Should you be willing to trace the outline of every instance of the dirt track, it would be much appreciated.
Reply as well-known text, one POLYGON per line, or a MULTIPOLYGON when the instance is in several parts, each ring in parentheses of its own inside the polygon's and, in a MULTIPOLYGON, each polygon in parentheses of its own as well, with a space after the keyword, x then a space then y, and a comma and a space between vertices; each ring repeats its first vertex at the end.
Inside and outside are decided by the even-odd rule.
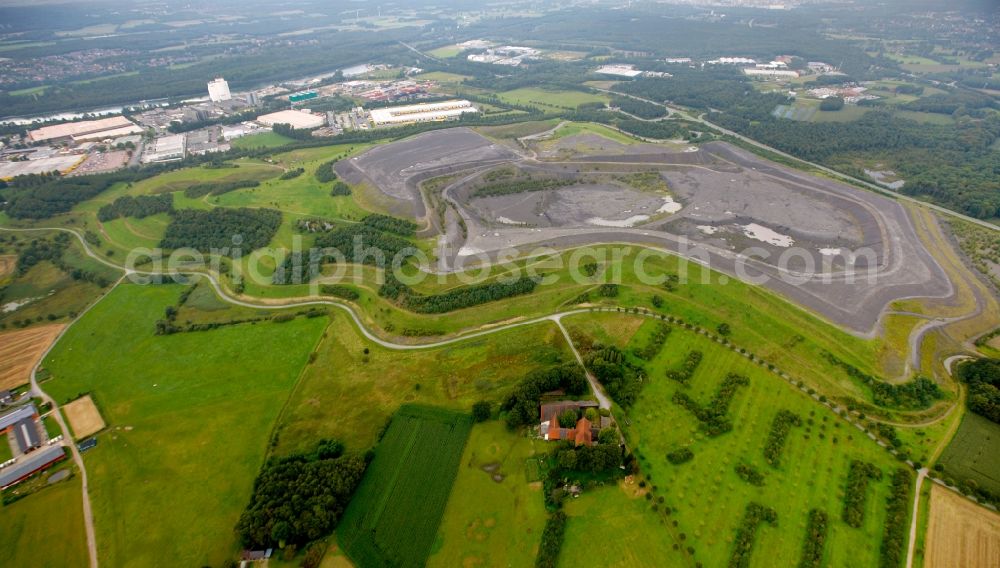
POLYGON ((0 334, 0 389, 9 389, 29 382, 31 370, 37 362, 39 358, 65 326, 61 324, 53 324, 4 333, 0 334))
POLYGON ((91 397, 88 395, 71 402, 63 406, 63 410, 71 426, 75 439, 80 439, 85 438, 100 431, 105 428, 105 423, 91 397))
POLYGON ((971 502, 960 495, 936 485, 932 487, 931 494, 929 520, 926 539, 925 568, 950 568, 960 566, 964 568, 994 568, 1000 565, 1000 514, 988 510, 971 502))

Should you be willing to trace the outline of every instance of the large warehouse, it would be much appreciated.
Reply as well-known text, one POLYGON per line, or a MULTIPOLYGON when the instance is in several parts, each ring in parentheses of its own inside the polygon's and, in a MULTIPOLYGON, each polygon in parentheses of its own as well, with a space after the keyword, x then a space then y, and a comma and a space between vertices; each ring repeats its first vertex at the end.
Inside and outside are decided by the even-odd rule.
POLYGON ((444 121, 457 119, 461 114, 468 112, 479 112, 470 102, 463 99, 433 103, 426 103, 388 108, 370 110, 371 121, 377 126, 382 125, 398 125, 422 122, 444 121))
POLYGON ((263 125, 271 127, 277 124, 287 124, 296 129, 309 129, 321 127, 326 123, 324 117, 297 110, 284 110, 278 112, 262 115, 257 117, 257 122, 263 125))
POLYGON ((116 116, 100 119, 69 123, 43 127, 29 132, 29 139, 34 142, 57 142, 70 141, 77 142, 89 140, 101 140, 133 134, 138 134, 144 132, 141 128, 123 116, 116 116))

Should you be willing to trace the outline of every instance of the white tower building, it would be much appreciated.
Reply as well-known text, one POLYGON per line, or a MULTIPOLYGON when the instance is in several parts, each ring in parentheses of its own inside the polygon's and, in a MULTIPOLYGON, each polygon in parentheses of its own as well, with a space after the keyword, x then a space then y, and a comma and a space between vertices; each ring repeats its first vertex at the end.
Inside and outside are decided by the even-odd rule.
POLYGON ((209 97, 212 102, 219 102, 231 100, 231 95, 228 84, 223 78, 219 77, 211 81, 207 84, 209 97))

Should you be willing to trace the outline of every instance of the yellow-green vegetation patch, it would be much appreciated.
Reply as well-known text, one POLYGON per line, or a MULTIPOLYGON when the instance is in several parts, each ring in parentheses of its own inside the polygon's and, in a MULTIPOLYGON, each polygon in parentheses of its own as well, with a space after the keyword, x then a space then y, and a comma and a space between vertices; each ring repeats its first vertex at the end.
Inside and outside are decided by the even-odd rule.
POLYGON ((230 143, 232 147, 240 149, 253 148, 272 148, 284 146, 294 141, 294 140, 281 134, 272 132, 263 133, 240 137, 231 141, 230 143))
POLYGON ((42 568, 60 568, 68 566, 86 566, 88 562, 82 508, 82 493, 79 479, 75 477, 41 490, 9 505, 0 506, 0 533, 3 537, 3 544, 0 548, 0 566, 27 566, 42 568))
POLYGON ((549 449, 545 442, 526 433, 511 431, 499 420, 474 425, 465 449, 438 534, 435 549, 427 565, 444 567, 465 566, 528 566, 533 563, 546 517, 540 483, 530 480, 528 467, 536 454, 545 454, 549 449))
POLYGON ((291 321, 228 326, 210 331, 156 335, 156 321, 164 317, 167 306, 176 304, 183 287, 175 285, 145 286, 122 284, 68 331, 44 363, 52 375, 45 388, 60 403, 87 391, 98 401, 109 428, 100 436, 100 444, 86 454, 99 554, 103 566, 146 566, 158 564, 165 556, 178 565, 222 565, 231 558, 236 546, 234 526, 249 497, 253 481, 262 462, 273 422, 327 322, 326 318, 297 318, 291 321))
POLYGON ((463 49, 457 45, 447 45, 445 46, 439 47, 427 52, 430 56, 441 58, 451 58, 457 56, 463 49))
POLYGON ((434 404, 455 409, 468 409, 476 400, 485 399, 498 403, 522 376, 533 370, 570 361, 572 357, 564 340, 554 325, 546 323, 508 330, 442 347, 405 352, 384 348, 359 336, 347 316, 336 314, 317 350, 315 361, 308 366, 279 422, 277 454, 285 454, 305 450, 316 439, 331 438, 343 441, 350 450, 363 450, 372 446, 387 419, 404 403, 434 404))
POLYGON ((597 102, 606 103, 610 101, 610 96, 572 90, 551 90, 533 87, 528 87, 499 93, 498 96, 501 100, 520 105, 539 106, 545 108, 563 110, 567 109, 574 110, 581 104, 597 102))
POLYGON ((624 348, 643 325, 655 325, 651 320, 639 316, 617 313, 599 313, 582 317, 568 317, 564 323, 575 343, 579 343, 576 338, 585 337, 590 341, 624 348))

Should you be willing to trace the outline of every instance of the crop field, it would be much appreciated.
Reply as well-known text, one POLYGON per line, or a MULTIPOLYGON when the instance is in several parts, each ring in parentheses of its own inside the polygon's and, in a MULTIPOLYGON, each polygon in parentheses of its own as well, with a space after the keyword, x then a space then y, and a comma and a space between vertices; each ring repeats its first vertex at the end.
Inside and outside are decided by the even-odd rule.
POLYGON ((80 439, 85 438, 98 432, 105 428, 105 423, 98 409, 90 395, 87 395, 71 402, 67 404, 62 408, 71 428, 75 438, 80 439))
POLYGON ((959 483, 968 480, 972 480, 981 487, 995 493, 1000 492, 1000 426, 972 412, 966 412, 957 432, 942 454, 939 461, 945 468, 944 478, 950 478, 959 483))
POLYGON ((0 280, 13 272, 16 265, 17 257, 16 255, 0 255, 0 280))
MULTIPOLYGON (((626 430, 639 458, 646 483, 652 486, 663 524, 659 526, 666 553, 647 559, 657 565, 686 565, 693 559, 707 566, 726 565, 732 552, 735 534, 747 503, 758 502, 777 511, 779 521, 775 528, 768 525, 758 530, 755 548, 759 554, 752 562, 786 566, 799 564, 808 512, 813 507, 825 511, 830 519, 824 554, 824 565, 877 565, 883 525, 889 475, 898 462, 851 425, 759 365, 701 335, 675 326, 660 354, 646 366, 649 376, 637 403, 627 414, 630 425, 626 430), (706 406, 729 372, 748 377, 749 385, 737 387, 727 414, 733 430, 716 436, 709 435, 691 412, 673 400, 675 392, 681 391, 698 403, 706 406), (862 527, 852 528, 841 521, 845 483, 850 461, 856 458, 871 463, 883 471, 883 481, 870 481, 865 501, 862 527), (803 425, 791 428, 781 449, 777 466, 772 466, 763 456, 774 418, 781 409, 799 416, 803 425), (667 370, 678 368, 691 351, 701 351, 704 357, 686 386, 665 376, 667 370), (750 465, 764 476, 760 487, 745 481, 734 470, 739 465, 750 465), (676 466, 665 455, 679 448, 689 448, 694 454, 693 460, 676 466), (682 552, 689 546, 695 550, 690 558, 682 552)), ((579 552, 599 564, 613 564, 617 559, 602 544, 617 538, 605 532, 599 542, 579 552)), ((635 336, 629 346, 643 346, 654 322, 648 322, 635 336)), ((589 523, 572 515, 567 527, 568 535, 581 530, 573 525, 589 523)))
POLYGON ((556 109, 570 108, 574 109, 581 104, 593 102, 607 103, 611 99, 606 95, 589 93, 580 91, 560 90, 551 90, 531 87, 497 93, 501 100, 511 103, 523 105, 539 106, 543 108, 556 109))
POLYGON ((87 556, 83 516, 81 504, 82 495, 80 482, 77 477, 48 487, 8 506, 0 506, 0 534, 2 538, 0 549, 0 566, 29 566, 33 568, 62 568, 68 566, 87 566, 87 556))
POLYGON ((509 330, 493 335, 438 348, 402 353, 384 348, 361 337, 346 315, 336 312, 316 352, 316 361, 306 368, 280 419, 277 429, 278 444, 275 450, 279 455, 307 450, 320 438, 340 439, 349 449, 362 451, 375 444, 378 433, 392 414, 404 403, 432 404, 466 412, 479 398, 496 402, 524 375, 533 370, 573 360, 565 340, 554 325, 547 323, 509 330))
POLYGON ((376 450, 376 454, 338 527, 338 541, 357 566, 386 566, 415 567, 424 565, 429 554, 445 509, 471 427, 471 418, 467 415, 429 407, 405 406, 395 415, 376 450))
POLYGON ((933 483, 931 491, 929 518, 926 540, 924 568, 949 568, 953 566, 961 566, 965 568, 991 568, 1000 565, 1000 515, 984 508, 955 493, 933 483))
POLYGON ((511 432, 501 421, 489 421, 473 427, 467 443, 438 534, 434 552, 428 560, 428 566, 446 568, 458 566, 530 566, 534 560, 546 517, 540 483, 528 483, 527 460, 549 450, 545 442, 518 432, 511 432))
POLYGON ((29 382, 31 370, 45 351, 60 333, 65 326, 61 324, 52 324, 15 331, 0 333, 0 390, 10 389, 29 382))
POLYGON ((155 320, 162 318, 166 307, 177 303, 181 285, 142 286, 123 283, 75 324, 44 363, 53 378, 45 383, 47 391, 61 404, 89 391, 101 404, 101 410, 110 428, 101 434, 100 444, 85 454, 101 566, 151 566, 169 557, 175 565, 221 565, 232 556, 237 544, 233 528, 246 503, 267 448, 268 436, 279 411, 327 323, 326 318, 300 318, 284 323, 261 323, 163 336, 154 335, 155 320))

